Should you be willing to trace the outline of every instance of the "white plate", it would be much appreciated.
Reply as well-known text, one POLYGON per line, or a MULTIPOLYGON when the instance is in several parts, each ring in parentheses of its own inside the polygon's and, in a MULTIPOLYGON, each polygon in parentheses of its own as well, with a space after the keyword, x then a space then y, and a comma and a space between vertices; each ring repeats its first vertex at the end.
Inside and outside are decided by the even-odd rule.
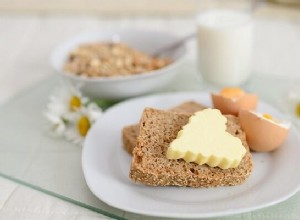
MULTIPOLYGON (((300 138, 294 128, 291 129, 288 139, 283 146, 273 153, 253 153, 254 167, 252 175, 243 185, 231 187, 206 188, 162 187, 151 187, 132 183, 128 176, 131 158, 128 153, 123 150, 121 139, 121 131, 124 126, 137 123, 144 108, 148 106, 166 109, 189 100, 194 100, 209 106, 211 105, 209 95, 205 93, 172 93, 133 99, 119 104, 108 110, 96 123, 90 131, 84 144, 82 159, 82 165, 86 181, 91 191, 101 200, 111 206, 130 212, 153 216, 183 218, 192 218, 222 216, 246 212, 273 205, 290 197, 298 191, 300 183, 299 161, 300 149, 300 138)), ((278 111, 266 103, 260 102, 257 110, 267 112, 279 118, 284 117, 278 111)))

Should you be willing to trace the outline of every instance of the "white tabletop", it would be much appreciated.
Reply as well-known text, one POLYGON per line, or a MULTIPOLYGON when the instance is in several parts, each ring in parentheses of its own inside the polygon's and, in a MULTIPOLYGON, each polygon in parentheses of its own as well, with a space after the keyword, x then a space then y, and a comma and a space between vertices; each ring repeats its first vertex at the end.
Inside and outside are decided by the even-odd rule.
MULTIPOLYGON (((49 57, 54 47, 69 37, 86 30, 101 28, 123 28, 130 27, 145 28, 168 31, 181 36, 194 31, 195 27, 192 17, 183 17, 179 18, 169 17, 130 17, 117 19, 83 15, 72 16, 54 15, 9 15, 1 14, 0 19, 0 31, 1 35, 0 46, 0 102, 3 103, 25 88, 34 85, 54 73, 49 64, 49 57)), ((291 20, 275 20, 261 19, 257 20, 254 54, 253 72, 268 74, 270 78, 280 76, 299 79, 300 61, 300 18, 295 18, 291 20)), ((108 218, 91 211, 18 184, 6 179, 0 178, 0 219, 106 219, 108 218)), ((195 58, 195 42, 191 41, 188 45, 189 52, 186 59, 191 60, 195 58)))

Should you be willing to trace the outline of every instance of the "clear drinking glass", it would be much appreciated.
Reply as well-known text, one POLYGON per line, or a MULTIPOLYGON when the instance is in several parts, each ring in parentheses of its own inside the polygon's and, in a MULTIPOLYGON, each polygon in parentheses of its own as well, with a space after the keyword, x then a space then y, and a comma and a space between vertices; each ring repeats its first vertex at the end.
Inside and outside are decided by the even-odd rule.
POLYGON ((253 10, 254 0, 200 0, 198 3, 197 26, 198 62, 199 72, 207 82, 211 83, 218 86, 237 86, 246 82, 250 75, 251 71, 251 66, 253 42, 253 10))

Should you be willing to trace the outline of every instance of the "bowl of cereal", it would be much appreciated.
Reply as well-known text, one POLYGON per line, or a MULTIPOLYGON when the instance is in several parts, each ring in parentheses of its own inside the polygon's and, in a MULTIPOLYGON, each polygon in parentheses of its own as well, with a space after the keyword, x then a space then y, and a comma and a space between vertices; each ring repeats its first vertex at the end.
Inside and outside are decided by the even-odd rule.
POLYGON ((150 56, 156 51, 161 48, 178 40, 177 37, 167 33, 147 30, 124 30, 118 31, 113 30, 89 31, 67 41, 55 49, 51 58, 51 64, 58 74, 73 84, 79 84, 81 89, 84 94, 92 98, 112 99, 117 100, 141 95, 153 92, 159 91, 170 83, 176 74, 186 50, 185 45, 182 45, 158 57, 150 56))

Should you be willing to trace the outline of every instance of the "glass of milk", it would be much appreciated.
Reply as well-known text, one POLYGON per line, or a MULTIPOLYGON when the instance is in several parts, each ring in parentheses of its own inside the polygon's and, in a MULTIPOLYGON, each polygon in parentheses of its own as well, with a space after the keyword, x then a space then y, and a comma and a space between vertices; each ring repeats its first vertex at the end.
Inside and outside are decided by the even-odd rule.
POLYGON ((254 0, 200 0, 198 4, 197 25, 198 65, 200 73, 207 82, 219 86, 237 86, 246 82, 250 75, 251 71, 252 46, 253 36, 253 23, 252 12, 254 0))

